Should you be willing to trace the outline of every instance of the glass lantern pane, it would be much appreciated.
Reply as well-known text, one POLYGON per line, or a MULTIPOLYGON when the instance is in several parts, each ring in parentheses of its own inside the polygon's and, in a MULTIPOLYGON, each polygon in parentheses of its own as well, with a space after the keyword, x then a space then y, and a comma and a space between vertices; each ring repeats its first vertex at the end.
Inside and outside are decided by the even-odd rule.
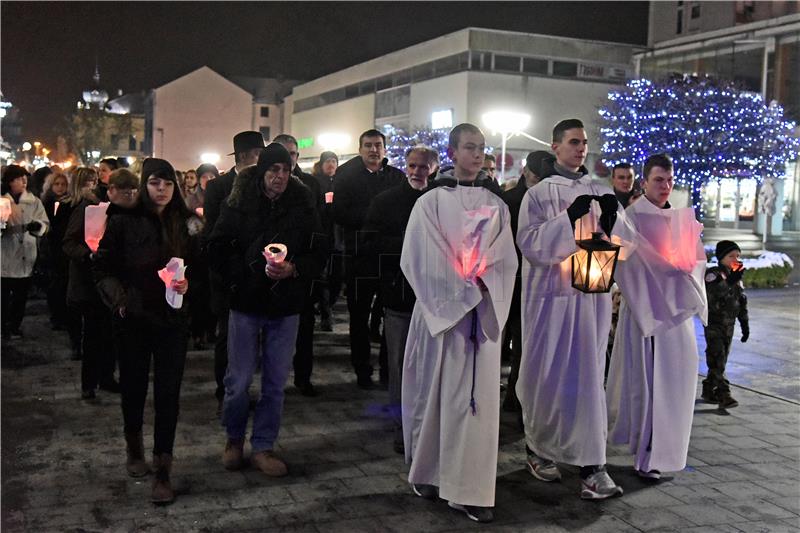
POLYGON ((577 288, 585 288, 586 285, 585 274, 587 270, 587 262, 589 258, 589 252, 583 249, 579 249, 573 256, 573 285, 577 288))
POLYGON ((612 280, 616 251, 611 250, 609 251, 596 251, 592 252, 592 259, 590 267, 589 279, 590 283, 590 290, 599 292, 608 290, 612 283, 612 280))

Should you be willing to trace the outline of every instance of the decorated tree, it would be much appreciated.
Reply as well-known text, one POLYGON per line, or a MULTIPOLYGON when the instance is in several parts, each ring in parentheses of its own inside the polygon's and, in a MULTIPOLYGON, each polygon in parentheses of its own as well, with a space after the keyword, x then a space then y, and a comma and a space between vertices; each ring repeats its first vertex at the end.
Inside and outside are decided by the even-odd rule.
POLYGON ((687 187, 691 193, 692 204, 699 218, 701 211, 703 186, 711 180, 752 178, 760 182, 767 177, 784 178, 786 162, 795 159, 800 149, 800 139, 794 136, 795 123, 784 119, 783 110, 776 102, 766 105, 760 94, 740 90, 731 83, 717 81, 704 77, 678 76, 659 82, 643 79, 630 81, 624 89, 609 92, 607 105, 598 111, 602 118, 602 151, 605 164, 611 166, 621 162, 629 162, 641 171, 644 162, 652 154, 665 153, 673 158, 676 184, 687 187))
POLYGON ((389 128, 384 131, 387 135, 387 156, 391 164, 399 168, 404 169, 406 165, 405 153, 412 147, 421 144, 425 145, 437 151, 439 155, 439 159, 440 167, 452 166, 452 162, 447 153, 449 129, 435 129, 425 128, 415 129, 412 134, 402 129, 389 128))

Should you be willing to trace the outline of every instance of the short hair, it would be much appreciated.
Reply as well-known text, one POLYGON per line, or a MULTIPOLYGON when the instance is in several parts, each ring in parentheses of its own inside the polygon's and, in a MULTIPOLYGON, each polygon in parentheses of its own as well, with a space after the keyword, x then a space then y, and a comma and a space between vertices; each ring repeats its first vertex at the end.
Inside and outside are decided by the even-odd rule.
POLYGON ((488 161, 492 161, 496 163, 496 159, 495 155, 489 153, 485 153, 487 154, 484 154, 484 162, 488 161))
POLYGON ((579 128, 581 129, 585 129, 585 127, 581 120, 573 118, 571 119, 566 119, 559 122, 554 126, 552 134, 552 143, 558 143, 562 142, 564 135, 567 130, 579 128))
POLYGON ((643 179, 647 179, 652 169, 657 166, 669 170, 673 170, 674 167, 671 158, 667 155, 662 153, 660 154, 656 154, 649 156, 644 165, 643 172, 643 179))
POLYGON ((98 163, 102 163, 106 164, 112 171, 118 169, 120 165, 119 164, 118 160, 115 158, 108 157, 103 159, 98 163))
POLYGON ((127 168, 119 168, 111 173, 108 183, 108 187, 114 187, 117 189, 138 189, 140 184, 139 177, 127 168))
POLYGON ((299 147, 297 139, 293 136, 289 134, 285 134, 280 134, 275 137, 272 142, 278 143, 283 145, 286 144, 293 144, 299 147))
POLYGON ((457 149, 462 133, 467 133, 478 134, 483 136, 483 132, 476 126, 470 123, 461 123, 452 129, 449 134, 448 142, 448 146, 457 149))
POLYGON ((359 148, 363 147, 363 139, 367 137, 381 137, 381 138, 385 147, 386 145, 386 139, 385 134, 378 130, 373 128, 365 131, 359 136, 359 148))
POLYGON ((435 150, 430 147, 426 145, 420 144, 413 146, 406 151, 405 154, 406 159, 413 153, 419 153, 423 155, 428 163, 432 165, 437 165, 439 162, 439 154, 435 150))
POLYGON ((632 164, 627 162, 621 162, 619 163, 614 165, 611 172, 612 177, 617 169, 621 169, 626 170, 631 169, 633 172, 635 176, 635 171, 632 164))

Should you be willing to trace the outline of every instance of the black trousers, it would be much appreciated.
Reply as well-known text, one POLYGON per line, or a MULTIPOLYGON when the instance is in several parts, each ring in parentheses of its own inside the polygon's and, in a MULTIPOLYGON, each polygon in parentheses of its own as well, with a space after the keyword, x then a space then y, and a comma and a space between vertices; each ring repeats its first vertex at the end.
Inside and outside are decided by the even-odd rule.
POLYGON ((315 283, 315 298, 319 303, 319 307, 320 315, 322 320, 331 320, 331 310, 336 303, 341 292, 343 271, 343 257, 339 254, 332 254, 329 261, 324 280, 320 283, 315 283))
POLYGON ((225 393, 224 379, 228 363, 228 326, 230 310, 226 307, 219 307, 217 318, 217 335, 214 350, 214 370, 216 385, 215 396, 220 403, 224 399, 225 393))
POLYGON ((293 360, 294 376, 294 383, 299 386, 310 382, 313 366, 313 337, 315 320, 314 303, 313 299, 308 298, 303 310, 300 314, 295 353, 293 360))
POLYGON ((504 401, 504 408, 510 410, 519 411, 521 408, 516 394, 515 387, 518 379, 521 361, 521 324, 520 307, 512 302, 511 311, 504 330, 503 349, 510 363, 510 373, 508 379, 508 384, 504 401))
POLYGON ((94 390, 97 386, 112 382, 116 363, 116 350, 112 335, 112 324, 110 311, 99 300, 85 304, 78 309, 81 318, 82 326, 81 346, 82 350, 81 369, 81 386, 84 391, 94 390))
POLYGON ((8 331, 15 332, 19 330, 25 313, 25 308, 29 291, 32 281, 32 277, 20 278, 13 278, 3 277, 0 282, 2 297, 2 328, 4 332, 8 331))
POLYGON ((142 430, 144 409, 148 389, 151 358, 153 362, 154 418, 154 454, 172 453, 179 411, 179 400, 187 347, 187 329, 185 325, 168 327, 158 326, 143 320, 127 318, 114 320, 114 336, 119 350, 121 401, 125 432, 131 434, 142 430))
POLYGON ((349 315, 351 362, 357 377, 371 377, 373 370, 370 360, 371 356, 370 335, 370 315, 372 308, 373 300, 379 289, 379 282, 377 278, 358 278, 354 276, 350 276, 347 283, 346 292, 349 315))
POLYGON ((732 325, 728 327, 722 326, 709 326, 704 328, 707 347, 706 348, 706 361, 708 369, 707 377, 703 381, 703 385, 716 389, 721 393, 730 392, 730 385, 725 373, 728 358, 735 327, 732 325))

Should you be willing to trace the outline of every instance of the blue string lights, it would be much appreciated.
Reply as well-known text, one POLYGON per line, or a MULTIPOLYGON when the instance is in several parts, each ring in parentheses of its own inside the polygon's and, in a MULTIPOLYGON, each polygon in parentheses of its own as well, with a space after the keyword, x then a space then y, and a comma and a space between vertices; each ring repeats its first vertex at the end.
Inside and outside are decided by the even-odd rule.
POLYGON ((421 144, 428 146, 438 152, 440 167, 452 166, 452 162, 447 153, 447 149, 449 133, 449 129, 433 129, 425 128, 417 129, 411 134, 402 129, 388 128, 383 128, 387 136, 387 155, 391 164, 401 169, 405 169, 406 163, 405 154, 408 149, 414 146, 421 144))
POLYGON ((602 122, 601 130, 603 162, 610 167, 621 162, 630 162, 641 171, 646 158, 655 153, 667 153, 674 160, 676 184, 690 189, 692 204, 699 218, 702 214, 702 190, 707 183, 725 178, 762 180, 767 177, 783 179, 787 163, 800 154, 800 140, 792 134, 796 123, 784 119, 783 108, 775 102, 766 105, 760 94, 741 90, 731 83, 718 81, 708 77, 676 76, 658 83, 645 79, 631 80, 624 89, 609 92, 607 105, 599 110, 602 122))

